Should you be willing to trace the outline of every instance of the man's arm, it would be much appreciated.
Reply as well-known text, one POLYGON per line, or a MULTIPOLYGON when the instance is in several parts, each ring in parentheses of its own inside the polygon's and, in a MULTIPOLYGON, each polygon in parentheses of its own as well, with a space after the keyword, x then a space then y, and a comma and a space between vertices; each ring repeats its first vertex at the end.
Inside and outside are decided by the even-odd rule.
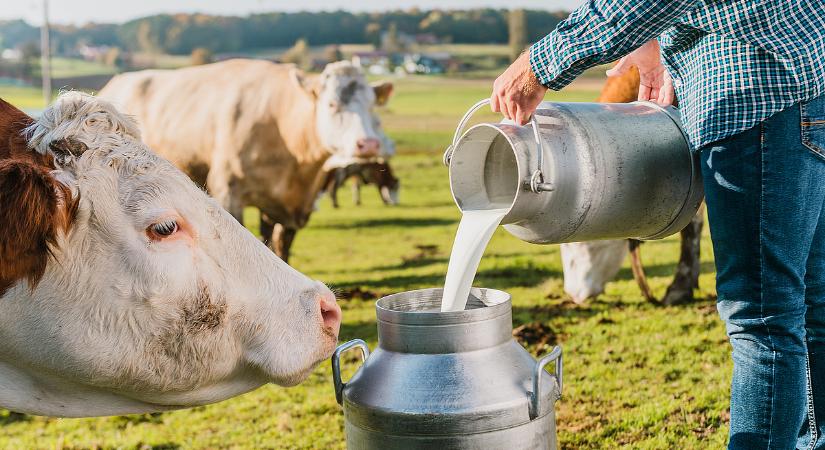
POLYGON ((701 4, 703 0, 589 0, 558 25, 556 29, 544 38, 537 42, 495 81, 491 98, 492 108, 519 123, 525 123, 543 98, 547 88, 557 90, 567 85, 588 68, 618 59, 659 35, 694 7, 701 4))
POLYGON ((530 65, 539 82, 550 89, 558 90, 570 83, 588 68, 616 60, 661 34, 694 7, 703 3, 699 0, 591 0, 577 9, 552 32, 530 47, 530 65))

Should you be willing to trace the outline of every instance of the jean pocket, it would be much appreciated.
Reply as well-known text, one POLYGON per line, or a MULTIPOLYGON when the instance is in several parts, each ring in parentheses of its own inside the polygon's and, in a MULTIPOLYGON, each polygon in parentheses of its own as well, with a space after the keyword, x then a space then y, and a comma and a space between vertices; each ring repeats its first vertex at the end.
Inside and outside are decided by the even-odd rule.
POLYGON ((825 96, 821 96, 812 100, 800 103, 801 117, 801 140, 803 144, 816 155, 825 160, 825 96))

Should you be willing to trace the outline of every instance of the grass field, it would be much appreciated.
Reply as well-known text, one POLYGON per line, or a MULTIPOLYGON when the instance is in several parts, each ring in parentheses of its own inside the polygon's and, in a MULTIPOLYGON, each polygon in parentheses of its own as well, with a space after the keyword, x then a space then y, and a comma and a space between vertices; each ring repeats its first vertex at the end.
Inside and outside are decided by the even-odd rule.
MULTIPOLYGON (((545 324, 545 344, 526 343, 531 354, 543 354, 554 342, 563 346, 565 354, 565 394, 556 407, 561 448, 696 449, 723 447, 727 432, 728 379, 730 375, 729 346, 715 310, 712 258, 708 237, 703 240, 703 273, 695 304, 669 307, 653 306, 642 299, 627 266, 600 298, 578 306, 564 296, 558 247, 524 244, 500 229, 485 252, 475 285, 505 290, 513 295, 514 326, 545 324)), ((434 78, 398 79, 396 95, 382 116, 386 127, 399 144, 399 155, 392 162, 402 181, 402 206, 384 207, 371 187, 364 190, 365 205, 354 208, 342 194, 342 209, 334 210, 326 198, 306 229, 297 234, 293 266, 354 298, 340 300, 345 315, 340 339, 364 338, 373 348, 376 344, 374 298, 386 294, 442 284, 459 214, 450 197, 446 170, 441 164, 441 154, 459 117, 469 105, 488 94, 490 81, 462 81, 434 78)), ((219 404, 164 414, 92 419, 58 419, 0 414, 0 448, 87 448, 168 449, 211 448, 344 449, 341 412, 333 396, 329 363, 325 361, 302 386, 289 389, 270 386, 219 404)), ((644 244, 643 254, 652 287, 661 295, 670 279, 678 254, 678 241, 671 239, 644 244)), ((548 96, 551 100, 582 101, 595 99, 596 92, 586 86, 548 96)), ((25 102, 25 94, 11 100, 25 102)))

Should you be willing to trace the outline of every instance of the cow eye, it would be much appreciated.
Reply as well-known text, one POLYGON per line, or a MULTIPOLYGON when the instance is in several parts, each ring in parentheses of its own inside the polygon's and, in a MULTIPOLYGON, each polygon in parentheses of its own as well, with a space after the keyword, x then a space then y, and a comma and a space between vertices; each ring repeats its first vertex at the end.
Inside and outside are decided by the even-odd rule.
POLYGON ((162 238, 170 236, 179 230, 179 226, 176 220, 168 220, 156 223, 150 226, 148 231, 151 237, 162 238))

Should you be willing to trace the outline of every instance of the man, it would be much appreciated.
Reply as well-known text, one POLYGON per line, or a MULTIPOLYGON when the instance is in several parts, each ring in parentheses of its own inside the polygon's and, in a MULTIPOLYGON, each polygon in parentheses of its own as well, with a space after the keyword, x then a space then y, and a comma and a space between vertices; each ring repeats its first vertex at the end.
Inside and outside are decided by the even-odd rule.
POLYGON ((734 367, 731 397, 730 449, 791 448, 825 448, 825 204, 825 84, 825 3, 820 0, 589 0, 547 36, 535 44, 494 82, 491 107, 523 125, 540 103, 547 89, 561 89, 588 68, 626 55, 613 70, 616 74, 637 65, 641 76, 639 99, 668 104, 677 96, 691 146, 700 154, 717 269, 718 307, 733 348, 734 367))

